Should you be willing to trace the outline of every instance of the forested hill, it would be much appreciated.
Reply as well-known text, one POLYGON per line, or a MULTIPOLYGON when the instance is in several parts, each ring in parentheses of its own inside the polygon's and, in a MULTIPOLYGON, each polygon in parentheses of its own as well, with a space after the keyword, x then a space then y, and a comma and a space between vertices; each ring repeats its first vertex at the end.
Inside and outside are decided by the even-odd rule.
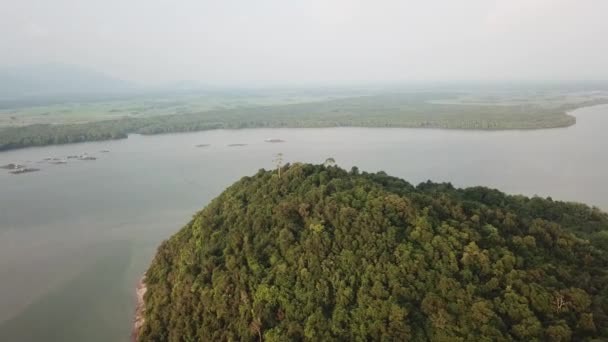
POLYGON ((608 339, 608 215, 585 205, 560 202, 547 199, 511 196, 483 187, 456 189, 449 184, 423 183, 417 186, 381 173, 361 173, 355 168, 349 172, 334 166, 294 164, 283 167, 281 173, 263 170, 234 184, 195 216, 183 229, 161 245, 146 275, 145 322, 138 337, 142 341, 284 341, 288 340, 327 341, 337 340, 448 341, 604 341, 608 339))

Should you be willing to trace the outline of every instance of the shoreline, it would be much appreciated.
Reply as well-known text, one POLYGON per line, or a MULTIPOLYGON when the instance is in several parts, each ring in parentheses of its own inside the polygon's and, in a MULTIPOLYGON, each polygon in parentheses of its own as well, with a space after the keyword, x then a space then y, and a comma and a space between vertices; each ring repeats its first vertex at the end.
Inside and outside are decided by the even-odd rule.
POLYGON ((131 339, 134 342, 138 340, 139 332, 145 321, 145 316, 144 318, 145 311, 145 307, 144 296, 147 290, 147 287, 144 281, 146 277, 142 277, 139 281, 137 285, 135 293, 136 295, 136 305, 132 328, 131 339))
MULTIPOLYGON (((499 131, 528 131, 567 128, 576 125, 576 116, 572 115, 572 112, 584 108, 604 105, 608 105, 608 99, 565 105, 559 109, 562 120, 545 122, 540 124, 534 123, 528 126, 515 123, 510 123, 510 125, 499 127, 471 127, 467 125, 461 126, 445 126, 444 122, 440 120, 429 125, 407 124, 390 121, 384 124, 374 125, 365 125, 355 123, 342 125, 333 123, 329 124, 328 123, 322 124, 308 123, 303 125, 295 124, 289 124, 285 125, 278 123, 267 125, 237 128, 223 127, 209 127, 191 130, 179 130, 181 129, 153 132, 138 132, 134 129, 125 131, 115 136, 91 139, 84 139, 79 141, 61 142, 46 144, 34 144, 18 145, 8 143, 4 146, 0 145, 0 153, 28 148, 52 146, 96 142, 104 142, 128 139, 129 135, 136 134, 147 136, 192 133, 205 131, 222 130, 265 129, 273 129, 292 128, 296 129, 317 128, 340 128, 344 127, 353 128, 381 128, 414 129, 445 130, 494 132, 499 131)), ((8 131, 13 130, 17 127, 22 129, 37 125, 35 124, 24 126, 10 126, 0 127, 0 131, 4 130, 8 131)), ((65 126, 65 124, 58 124, 57 126, 65 126)), ((118 120, 108 120, 111 121, 120 121, 118 120)))
MULTIPOLYGON (((0 146, 0 154, 3 153, 16 151, 35 148, 42 148, 54 146, 76 145, 81 144, 110 142, 124 140, 128 139, 130 135, 155 136, 195 133, 211 131, 234 131, 264 129, 324 129, 347 128, 393 129, 439 130, 446 131, 467 131, 490 132, 519 131, 532 131, 552 129, 563 129, 577 125, 576 118, 568 112, 564 114, 572 120, 562 124, 531 127, 486 128, 445 127, 435 126, 394 125, 375 126, 373 125, 346 125, 342 126, 338 125, 300 126, 276 126, 258 127, 236 128, 217 128, 186 131, 172 131, 157 133, 146 134, 134 132, 128 133, 126 137, 121 137, 93 140, 87 140, 63 143, 37 144, 14 147, 8 147, 0 146)), ((602 106, 607 104, 598 104, 602 106)), ((587 108, 581 107, 576 109, 587 108)), ((594 105, 587 107, 593 107, 594 105)))

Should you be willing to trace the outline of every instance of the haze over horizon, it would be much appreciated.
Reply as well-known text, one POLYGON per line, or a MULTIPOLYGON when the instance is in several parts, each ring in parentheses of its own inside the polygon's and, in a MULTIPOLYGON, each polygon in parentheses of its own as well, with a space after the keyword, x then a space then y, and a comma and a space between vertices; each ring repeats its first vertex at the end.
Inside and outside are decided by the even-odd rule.
POLYGON ((186 80, 200 81, 215 85, 258 85, 323 83, 482 80, 608 80, 608 50, 606 45, 608 2, 597 0, 549 0, 473 1, 461 2, 433 0, 422 3, 396 0, 373 1, 322 0, 296 1, 262 0, 255 3, 233 0, 219 2, 187 0, 176 3, 167 0, 131 1, 24 0, 4 2, 0 18, 0 40, 4 48, 0 58, 0 68, 29 64, 73 64, 99 71, 115 77, 149 85, 186 80))

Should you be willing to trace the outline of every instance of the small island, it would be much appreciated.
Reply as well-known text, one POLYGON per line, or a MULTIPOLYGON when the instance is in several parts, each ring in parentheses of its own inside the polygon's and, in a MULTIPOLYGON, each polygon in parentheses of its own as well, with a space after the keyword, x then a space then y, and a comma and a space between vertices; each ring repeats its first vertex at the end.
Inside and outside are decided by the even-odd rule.
POLYGON ((226 146, 231 147, 238 147, 245 146, 248 144, 240 143, 232 143, 234 144, 229 144, 226 146))
POLYGON ((278 138, 268 138, 264 140, 265 142, 274 143, 281 143, 286 141, 278 138))
POLYGON ((207 147, 211 145, 209 144, 198 144, 196 145, 195 146, 195 147, 200 148, 207 147))

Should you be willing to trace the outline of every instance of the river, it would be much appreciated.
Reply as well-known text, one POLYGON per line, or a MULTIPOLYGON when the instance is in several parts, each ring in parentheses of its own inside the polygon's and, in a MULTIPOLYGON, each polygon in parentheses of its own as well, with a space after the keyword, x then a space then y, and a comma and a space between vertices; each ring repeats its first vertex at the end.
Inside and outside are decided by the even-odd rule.
POLYGON ((17 176, 0 169, 0 341, 128 341, 133 317, 136 284, 149 263, 159 243, 180 229, 192 215, 233 182, 262 168, 272 168, 275 153, 282 152, 287 163, 296 161, 319 163, 332 156, 344 169, 356 165, 363 171, 383 171, 415 183, 427 180, 452 182, 456 186, 484 185, 515 194, 550 196, 554 199, 580 201, 608 210, 608 105, 576 109, 577 124, 567 128, 526 131, 485 131, 379 128, 272 129, 225 130, 153 136, 133 135, 124 140, 32 148, 0 153, 0 164, 24 163, 42 170, 17 176), (69 159, 65 165, 51 165, 43 159, 86 153, 98 159, 89 161, 69 159), (265 139, 272 137, 286 139, 285 143, 266 143, 265 139), (229 144, 247 144, 230 148, 229 144), (200 144, 210 144, 206 147, 194 147, 200 144))

